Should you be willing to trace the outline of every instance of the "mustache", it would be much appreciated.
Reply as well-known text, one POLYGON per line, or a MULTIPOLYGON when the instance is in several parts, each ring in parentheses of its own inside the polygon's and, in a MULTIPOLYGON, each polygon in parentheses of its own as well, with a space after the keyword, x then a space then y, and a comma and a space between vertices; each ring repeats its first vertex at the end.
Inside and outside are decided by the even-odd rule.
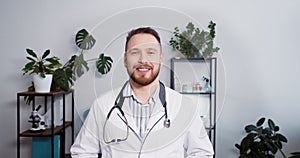
POLYGON ((134 68, 134 69, 139 68, 143 68, 152 69, 153 67, 153 65, 149 64, 137 64, 139 65, 135 65, 134 68))

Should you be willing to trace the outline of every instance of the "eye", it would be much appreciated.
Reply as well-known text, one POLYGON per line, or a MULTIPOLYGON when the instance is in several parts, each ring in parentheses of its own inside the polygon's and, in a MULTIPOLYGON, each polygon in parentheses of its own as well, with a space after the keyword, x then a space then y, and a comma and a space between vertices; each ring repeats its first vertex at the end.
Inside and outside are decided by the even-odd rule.
POLYGON ((134 56, 139 54, 139 51, 135 50, 131 50, 133 51, 129 51, 128 54, 134 56))
POLYGON ((149 51, 148 54, 152 54, 150 55, 157 54, 153 51, 149 51))
POLYGON ((148 55, 154 55, 158 54, 158 51, 153 49, 149 50, 147 52, 148 55))

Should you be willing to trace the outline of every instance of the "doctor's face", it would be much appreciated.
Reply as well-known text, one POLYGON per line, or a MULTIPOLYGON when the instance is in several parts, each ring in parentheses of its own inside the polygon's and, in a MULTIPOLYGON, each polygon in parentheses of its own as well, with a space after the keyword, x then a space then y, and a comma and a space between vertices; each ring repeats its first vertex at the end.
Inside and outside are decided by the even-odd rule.
POLYGON ((163 53, 162 55, 160 44, 154 36, 150 34, 145 33, 141 33, 135 35, 131 37, 127 44, 127 50, 124 56, 124 64, 131 79, 132 80, 136 83, 144 86, 149 84, 156 80, 159 73, 161 64, 162 64, 163 58, 163 53))

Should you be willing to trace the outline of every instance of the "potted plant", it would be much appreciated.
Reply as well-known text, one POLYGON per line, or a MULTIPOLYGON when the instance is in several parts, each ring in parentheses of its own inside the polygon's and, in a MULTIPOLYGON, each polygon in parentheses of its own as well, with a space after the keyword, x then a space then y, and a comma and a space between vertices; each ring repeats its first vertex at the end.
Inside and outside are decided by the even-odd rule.
POLYGON ((49 48, 40 56, 39 56, 31 49, 27 48, 26 51, 28 56, 26 57, 29 61, 24 67, 22 70, 24 72, 23 75, 27 74, 33 74, 33 82, 35 89, 36 92, 49 92, 52 81, 53 74, 55 70, 56 69, 60 67, 61 67, 61 63, 59 62, 59 58, 54 56, 50 57, 49 58, 50 52, 49 48))
MULTIPOLYGON (((235 147, 239 150, 240 158, 274 158, 277 152, 279 151, 284 158, 286 158, 286 156, 282 150, 283 144, 288 142, 287 138, 283 135, 279 133, 279 126, 275 125, 274 121, 270 119, 268 119, 268 126, 266 127, 263 126, 266 119, 263 117, 259 119, 255 125, 251 124, 245 126, 245 130, 247 134, 242 140, 240 144, 235 144, 235 147)), ((289 158, 298 158, 300 157, 300 153, 298 152, 293 152, 289 158)))
POLYGON ((241 158, 254 157, 274 157, 278 150, 283 155, 284 155, 281 149, 282 149, 282 143, 287 143, 287 141, 286 137, 279 133, 279 126, 276 126, 274 122, 270 119, 268 119, 268 125, 267 127, 263 127, 264 121, 265 123, 265 119, 264 117, 259 119, 255 125, 252 124, 245 126, 245 130, 247 134, 247 136, 243 138, 240 144, 235 144, 236 148, 240 149, 240 156, 241 158))
POLYGON ((209 26, 208 24, 209 31, 201 30, 198 28, 196 28, 192 22, 189 22, 186 26, 186 30, 180 32, 179 28, 177 27, 174 28, 173 36, 169 41, 169 43, 172 47, 180 52, 187 57, 206 58, 204 59, 211 57, 213 54, 218 52, 220 48, 214 46, 215 32, 215 28, 216 24, 212 21, 210 21, 209 26))
MULTIPOLYGON (((42 58, 42 63, 51 62, 42 66, 45 71, 42 71, 41 76, 45 76, 43 75, 51 72, 53 75, 51 87, 51 91, 59 91, 61 90, 68 91, 72 85, 73 85, 77 78, 83 76, 84 72, 89 70, 88 62, 92 61, 96 61, 96 65, 97 69, 100 74, 104 74, 108 73, 111 69, 113 61, 111 57, 104 55, 104 53, 100 53, 99 57, 95 59, 85 60, 83 52, 92 48, 96 41, 85 29, 82 29, 77 32, 75 40, 76 45, 81 51, 79 55, 72 55, 70 59, 63 65, 57 61, 60 59, 56 57, 46 58, 49 55, 50 51, 48 50, 39 58, 37 56, 32 50, 28 49, 27 52, 31 57, 25 57, 31 61, 25 65, 23 69, 24 73, 29 73, 31 74, 35 72, 39 72, 40 69, 36 69, 33 63, 34 61, 38 61, 42 58)), ((28 91, 36 91, 36 85, 32 83, 28 88, 28 91)), ((33 99, 32 97, 24 97, 26 104, 30 104, 33 99)))

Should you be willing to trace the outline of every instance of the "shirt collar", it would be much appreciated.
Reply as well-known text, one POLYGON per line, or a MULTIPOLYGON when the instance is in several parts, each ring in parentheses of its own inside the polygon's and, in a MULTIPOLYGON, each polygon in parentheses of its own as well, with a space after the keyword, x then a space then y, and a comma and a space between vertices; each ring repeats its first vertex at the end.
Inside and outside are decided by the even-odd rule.
MULTIPOLYGON (((132 88, 131 87, 129 82, 128 82, 123 92, 123 97, 127 98, 128 97, 134 97, 132 98, 136 100, 139 101, 135 95, 132 88)), ((153 102, 155 103, 156 100, 159 99, 158 95, 159 97, 160 86, 157 86, 157 87, 153 94, 150 98, 148 102, 152 103, 153 102)))

